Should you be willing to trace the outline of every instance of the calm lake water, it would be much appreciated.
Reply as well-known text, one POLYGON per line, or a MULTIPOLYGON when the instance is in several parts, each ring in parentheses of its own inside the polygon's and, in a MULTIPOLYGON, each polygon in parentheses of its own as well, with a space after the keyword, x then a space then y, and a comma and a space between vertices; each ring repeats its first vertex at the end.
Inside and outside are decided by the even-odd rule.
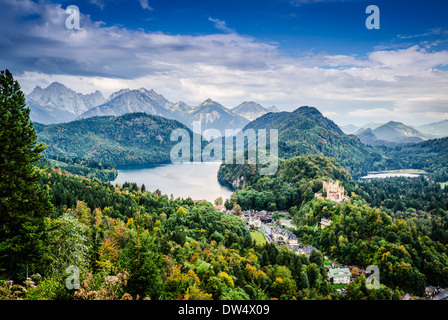
POLYGON ((361 179, 368 179, 379 178, 398 177, 411 177, 413 178, 421 176, 419 174, 405 173, 375 173, 373 174, 369 174, 365 176, 361 177, 361 179))
POLYGON ((116 184, 117 183, 122 184, 125 182, 134 182, 140 186, 144 183, 146 190, 154 192, 157 189, 161 190, 162 194, 171 195, 175 197, 185 198, 190 197, 194 200, 200 200, 204 199, 211 202, 220 196, 224 199, 230 198, 232 191, 219 183, 217 179, 217 174, 220 164, 216 162, 193 163, 173 164, 163 164, 140 166, 129 166, 122 168, 118 168, 118 175, 116 179, 110 183, 116 184))

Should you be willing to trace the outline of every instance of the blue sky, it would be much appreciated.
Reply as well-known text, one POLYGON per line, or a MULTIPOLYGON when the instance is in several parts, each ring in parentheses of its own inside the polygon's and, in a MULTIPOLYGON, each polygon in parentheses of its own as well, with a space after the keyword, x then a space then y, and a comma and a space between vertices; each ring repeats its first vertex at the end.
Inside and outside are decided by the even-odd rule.
POLYGON ((225 22, 227 27, 239 33, 249 35, 265 41, 274 41, 284 48, 299 49, 317 47, 331 53, 344 54, 362 53, 366 50, 371 50, 381 42, 389 42, 398 35, 412 35, 421 34, 435 27, 447 26, 448 4, 447 0, 427 1, 380 0, 372 2, 371 0, 321 1, 255 0, 195 0, 191 1, 179 0, 158 0, 150 1, 150 10, 143 9, 138 1, 97 1, 103 5, 95 5, 96 1, 75 1, 69 0, 61 3, 71 4, 75 3, 81 8, 86 10, 93 20, 103 20, 108 26, 119 25, 136 30, 141 28, 148 32, 161 32, 171 34, 202 35, 216 33, 216 26, 208 19, 212 17, 225 22), (376 4, 381 10, 381 29, 373 32, 365 28, 364 23, 367 16, 364 9, 370 4, 376 4))
POLYGON ((268 42, 275 42, 284 53, 295 55, 312 50, 317 52, 323 51, 333 54, 357 54, 362 56, 381 44, 405 44, 404 39, 398 39, 397 35, 410 36, 427 33, 434 28, 447 27, 448 1, 444 0, 429 1, 403 0, 348 0, 344 1, 330 0, 213 0, 146 0, 150 9, 144 9, 139 1, 102 0, 82 1, 65 0, 61 4, 75 4, 91 16, 92 20, 105 22, 105 26, 122 26, 134 30, 142 29, 148 32, 161 32, 173 35, 202 35, 213 34, 218 31, 225 33, 226 29, 220 30, 212 20, 219 20, 230 30, 268 42), (368 30, 364 24, 367 17, 365 10, 369 4, 375 4, 380 8, 381 30, 368 30))
POLYGON ((207 0, 95 0, 77 1, 73 0, 45 1, 20 0, 16 1, 0 1, 0 68, 10 68, 27 93, 37 85, 44 87, 54 81, 61 82, 77 91, 85 93, 101 90, 105 96, 123 88, 152 88, 173 102, 180 100, 195 106, 209 97, 230 108, 245 100, 253 100, 265 106, 275 105, 282 110, 292 110, 302 105, 312 105, 339 124, 353 123, 360 125, 370 121, 383 122, 393 120, 413 124, 421 124, 448 118, 448 1, 354 0, 207 0), (369 30, 365 27, 366 7, 373 4, 380 8, 380 30, 369 30), (78 5, 81 15, 79 30, 69 30, 64 26, 68 15, 64 9, 69 5, 78 5))

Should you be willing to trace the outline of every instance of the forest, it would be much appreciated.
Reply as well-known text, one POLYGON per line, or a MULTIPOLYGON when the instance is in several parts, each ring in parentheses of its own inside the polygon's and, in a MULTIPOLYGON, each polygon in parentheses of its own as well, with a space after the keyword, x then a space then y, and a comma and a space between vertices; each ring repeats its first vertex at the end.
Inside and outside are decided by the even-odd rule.
POLYGON ((87 118, 66 123, 47 125, 38 124, 36 127, 38 131, 38 141, 49 145, 43 153, 53 158, 64 158, 87 159, 102 163, 107 163, 115 165, 128 165, 170 162, 170 150, 178 142, 170 141, 171 132, 176 129, 185 130, 191 137, 193 134, 190 129, 178 121, 144 113, 131 113, 117 117, 107 116, 87 118))
MULTIPOLYGON (((211 203, 169 197, 158 190, 151 192, 133 183, 114 185, 106 180, 117 173, 115 166, 104 159, 86 160, 82 157, 60 154, 42 157, 47 146, 39 141, 20 86, 8 70, 0 72, 0 126, 1 130, 0 195, 0 300, 248 300, 278 299, 283 300, 392 300, 399 300, 405 291, 422 297, 426 284, 446 286, 448 282, 446 191, 441 191, 440 185, 424 180, 401 180, 399 187, 388 180, 381 182, 357 182, 335 159, 321 156, 300 156, 281 161, 276 175, 259 177, 257 164, 238 167, 223 165, 219 179, 234 185, 235 170, 241 170, 240 188, 226 205, 237 204, 244 208, 288 209, 299 227, 295 232, 303 244, 317 247, 308 255, 298 255, 287 247, 269 243, 258 245, 239 216, 217 211, 211 203), (344 295, 327 278, 326 255, 340 263, 362 268, 375 263, 381 270, 381 283, 378 289, 367 289, 365 274, 354 274, 355 280, 348 284, 344 295), (351 200, 340 203, 314 197, 314 193, 322 190, 322 182, 329 179, 340 180, 351 200), (323 216, 334 222, 324 229, 315 228, 323 216), (404 200, 410 195, 415 196, 415 202, 404 200), (399 206, 389 204, 401 198, 399 206)), ((144 122, 159 120, 136 115, 144 122)), ((135 116, 128 116, 115 121, 124 121, 135 116)))
MULTIPOLYGON (((217 212, 210 203, 194 202, 190 199, 171 199, 157 191, 153 193, 143 190, 133 183, 117 186, 94 179, 75 176, 53 169, 42 176, 41 189, 48 190, 52 207, 52 214, 43 220, 44 228, 48 230, 42 254, 33 261, 21 262, 19 258, 13 270, 3 269, 9 276, 0 292, 3 299, 228 299, 349 299, 337 292, 327 279, 322 254, 314 251, 309 258, 303 255, 299 256, 284 247, 280 248, 273 244, 256 245, 243 221, 237 216, 217 212), (78 290, 68 290, 64 282, 69 276, 65 268, 73 265, 80 269, 80 286, 78 290), (25 279, 27 273, 31 276, 21 284, 17 279, 25 279)), ((356 294, 366 298, 398 299, 400 292, 383 288, 376 290, 366 290, 365 279, 356 282, 356 294)))
POLYGON ((246 164, 244 168, 233 165, 222 165, 219 178, 230 183, 234 181, 245 182, 235 192, 233 196, 243 210, 253 209, 262 210, 288 210, 297 226, 296 234, 302 243, 311 244, 327 255, 335 258, 339 263, 358 267, 362 269, 370 265, 376 265, 382 270, 381 281, 391 288, 397 287, 422 297, 426 285, 438 285, 443 287, 448 285, 448 232, 447 227, 448 189, 428 177, 412 178, 396 178, 356 180, 332 158, 306 155, 296 157, 280 162, 279 170, 275 175, 260 177, 256 166, 246 164), (314 194, 322 191, 323 180, 338 180, 345 188, 345 193, 350 199, 341 203, 330 200, 315 198, 314 194), (321 230, 319 226, 321 218, 332 219, 332 224, 321 230))

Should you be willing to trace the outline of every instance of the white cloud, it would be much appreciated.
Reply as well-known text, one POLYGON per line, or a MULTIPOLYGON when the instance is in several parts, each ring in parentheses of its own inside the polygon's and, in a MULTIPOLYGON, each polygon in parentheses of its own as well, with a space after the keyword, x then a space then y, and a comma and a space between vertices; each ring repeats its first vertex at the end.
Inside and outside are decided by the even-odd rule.
POLYGON ((221 31, 225 32, 226 33, 235 33, 235 30, 230 28, 226 25, 226 22, 218 19, 215 19, 211 17, 209 17, 208 20, 214 23, 215 27, 216 28, 221 31))
POLYGON ((312 4, 317 3, 325 3, 334 2, 338 2, 355 1, 353 0, 289 0, 289 3, 294 6, 298 7, 302 5, 312 4))
MULTIPOLYGON (((95 5, 101 8, 101 9, 105 9, 104 8, 108 2, 113 2, 118 3, 116 2, 121 2, 130 1, 128 0, 89 0, 90 3, 95 5)), ((141 7, 144 9, 152 11, 154 10, 149 4, 148 0, 138 0, 139 2, 141 7)))
POLYGON ((444 28, 436 27, 430 29, 426 32, 418 34, 408 35, 397 35, 397 38, 400 39, 409 39, 425 37, 433 35, 448 35, 448 29, 444 28))
POLYGON ((362 58, 346 55, 310 54, 300 57, 284 56, 275 44, 262 42, 252 37, 241 35, 228 27, 222 20, 210 18, 217 28, 226 33, 194 36, 188 35, 173 35, 130 30, 122 27, 105 27, 100 21, 92 21, 88 15, 81 15, 81 30, 66 30, 65 25, 66 14, 64 8, 46 3, 38 4, 26 0, 5 5, 0 12, 0 65, 11 70, 19 80, 25 92, 29 92, 37 85, 45 86, 54 81, 59 81, 79 92, 87 93, 98 89, 107 95, 122 88, 152 88, 172 101, 182 100, 192 105, 197 104, 210 97, 231 108, 246 100, 254 100, 266 106, 275 105, 282 109, 291 110, 302 105, 313 105, 335 120, 347 121, 347 116, 360 124, 373 117, 389 120, 393 117, 405 117, 412 122, 436 120, 446 117, 448 106, 448 72, 439 66, 448 66, 448 51, 436 51, 417 45, 399 49, 377 50, 362 58), (19 17, 32 17, 23 21, 19 17))
POLYGON ((139 0, 140 2, 141 7, 144 9, 151 10, 151 11, 154 10, 153 8, 149 6, 148 0, 139 0))

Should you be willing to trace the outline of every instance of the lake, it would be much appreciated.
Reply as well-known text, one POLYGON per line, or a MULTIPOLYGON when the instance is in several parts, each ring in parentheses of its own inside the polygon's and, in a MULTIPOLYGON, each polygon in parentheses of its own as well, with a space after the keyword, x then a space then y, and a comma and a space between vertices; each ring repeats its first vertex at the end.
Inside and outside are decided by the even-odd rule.
POLYGON ((420 174, 408 173, 391 172, 388 172, 384 173, 370 173, 367 175, 360 178, 363 179, 369 179, 380 178, 399 177, 408 177, 415 178, 421 176, 420 174))
POLYGON ((154 192, 157 188, 164 194, 169 196, 173 194, 174 198, 184 198, 190 197, 194 200, 200 200, 204 199, 213 203, 215 199, 221 196, 224 200, 230 198, 232 191, 218 182, 217 175, 220 164, 219 162, 201 162, 203 163, 191 162, 193 163, 173 164, 158 164, 142 166, 130 166, 118 168, 118 177, 110 183, 121 184, 125 182, 133 182, 140 186, 144 184, 147 191, 154 192))

